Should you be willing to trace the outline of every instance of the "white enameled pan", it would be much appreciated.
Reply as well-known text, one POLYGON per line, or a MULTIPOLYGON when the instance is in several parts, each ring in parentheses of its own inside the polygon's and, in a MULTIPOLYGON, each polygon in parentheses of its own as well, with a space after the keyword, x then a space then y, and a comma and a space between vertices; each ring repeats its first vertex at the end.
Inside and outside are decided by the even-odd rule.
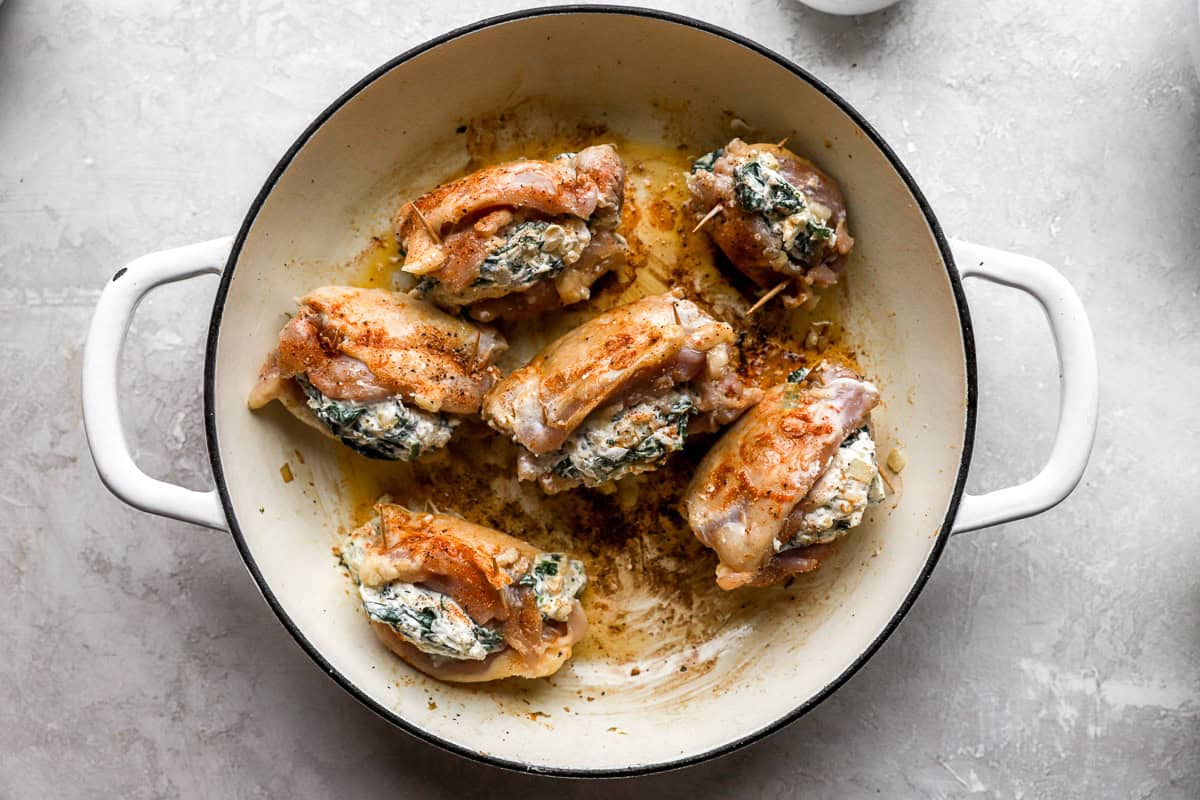
POLYGON ((1038 514, 1066 498, 1080 479, 1090 453, 1097 419, 1098 379, 1092 333, 1078 296, 1058 272, 1039 260, 945 239, 927 202, 892 150, 850 105, 802 68, 750 41, 700 22, 645 9, 587 6, 542 9, 495 18, 446 34, 382 65, 330 105, 289 149, 267 180, 236 236, 143 256, 118 271, 101 296, 87 344, 83 370, 83 417, 97 470, 114 495, 145 511, 229 532, 269 605, 312 659, 355 697, 402 729, 462 755, 505 767, 573 776, 638 774, 694 763, 745 745, 799 717, 840 686, 895 628, 924 584, 950 535, 1038 514), (849 269, 844 314, 865 371, 888 397, 875 422, 903 444, 907 458, 901 499, 848 538, 874 558, 849 558, 826 586, 820 609, 801 624, 752 627, 711 658, 709 669, 686 680, 664 674, 617 682, 600 664, 574 663, 552 679, 493 691, 438 684, 398 663, 375 641, 330 554, 331 531, 348 520, 339 501, 336 445, 311 447, 302 481, 282 483, 279 464, 293 451, 296 426, 266 422, 246 409, 246 395, 294 297, 328 280, 324 265, 343 262, 363 249, 366 224, 385 217, 399 181, 430 184, 463 164, 460 122, 500 111, 530 97, 583 119, 602 118, 609 129, 637 139, 663 138, 682 123, 712 143, 730 138, 728 110, 765 131, 793 132, 788 147, 814 156, 847 194, 857 243, 849 269), (118 357, 137 302, 157 286, 210 272, 221 276, 211 320, 204 377, 205 421, 215 488, 201 493, 152 479, 136 467, 123 434, 118 407, 118 357), (1061 364, 1060 423, 1048 463, 1024 484, 976 496, 963 494, 975 434, 976 368, 971 321, 961 282, 972 276, 1027 292, 1045 309, 1061 364), (588 686, 608 687, 587 702, 588 686))

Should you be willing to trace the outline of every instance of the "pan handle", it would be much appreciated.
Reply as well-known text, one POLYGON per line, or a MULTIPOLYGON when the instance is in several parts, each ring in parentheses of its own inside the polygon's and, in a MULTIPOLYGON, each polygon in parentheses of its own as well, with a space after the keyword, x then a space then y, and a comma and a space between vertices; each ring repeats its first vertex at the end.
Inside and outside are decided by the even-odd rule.
POLYGON ((101 294, 86 342, 83 358, 81 391, 85 432, 94 463, 102 481, 113 494, 128 504, 147 512, 222 530, 228 528, 217 490, 196 491, 149 477, 133 461, 121 422, 118 394, 120 355, 135 310, 144 296, 159 286, 205 274, 220 274, 229 254, 233 239, 226 237, 184 247, 152 253, 138 258, 116 272, 101 294))
POLYGON ((1047 263, 1033 258, 960 241, 951 241, 951 247, 962 277, 976 277, 1023 291, 1038 301, 1047 317, 1058 356, 1060 379, 1060 401, 1057 430, 1049 459, 1040 472, 1028 481, 981 495, 964 495, 951 533, 957 534, 1036 515, 1058 504, 1072 492, 1084 473, 1093 445, 1098 420, 1099 390, 1097 358, 1092 330, 1080 298, 1068 281, 1047 263))

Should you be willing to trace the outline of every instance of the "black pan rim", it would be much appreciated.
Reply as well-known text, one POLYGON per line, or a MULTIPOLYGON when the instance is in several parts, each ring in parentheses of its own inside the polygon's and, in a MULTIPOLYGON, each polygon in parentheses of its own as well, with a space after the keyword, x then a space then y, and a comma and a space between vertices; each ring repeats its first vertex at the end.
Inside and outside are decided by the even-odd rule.
POLYGON ((965 487, 975 436, 977 397, 977 366, 972 323, 964 290, 947 240, 930 205, 893 149, 854 107, 816 77, 787 58, 746 37, 698 19, 650 8, 607 5, 563 5, 521 10, 487 18, 450 31, 410 49, 376 68, 348 89, 313 120, 279 160, 249 208, 233 244, 217 290, 207 338, 204 378, 204 407, 206 439, 215 482, 233 539, 261 594, 284 627, 313 661, 355 699, 395 726, 417 738, 472 761, 517 772, 567 778, 617 778, 649 775, 691 766, 729 754, 782 729, 812 710, 850 679, 889 638, 925 586, 945 548, 965 487), (491 27, 543 16, 568 14, 622 15, 645 18, 692 28, 733 42, 780 65, 824 95, 853 120, 890 163, 917 202, 946 265, 961 326, 967 381, 967 401, 961 459, 950 502, 925 566, 890 621, 856 659, 825 687, 769 725, 707 751, 673 760, 629 767, 597 769, 546 767, 480 753, 430 733, 376 702, 334 668, 287 614, 266 581, 248 547, 234 511, 222 464, 215 417, 216 352, 224 306, 238 257, 257 215, 284 171, 311 136, 347 102, 380 77, 400 65, 440 45, 491 27))

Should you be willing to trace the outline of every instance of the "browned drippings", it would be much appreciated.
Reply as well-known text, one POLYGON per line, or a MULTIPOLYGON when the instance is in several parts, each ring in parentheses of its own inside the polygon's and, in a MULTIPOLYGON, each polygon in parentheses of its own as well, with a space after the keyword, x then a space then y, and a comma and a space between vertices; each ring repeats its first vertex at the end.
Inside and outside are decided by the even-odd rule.
MULTIPOLYGON (((625 680, 641 680, 669 668, 680 681, 694 680, 711 668, 712 659, 678 662, 679 654, 715 641, 727 630, 757 623, 765 607, 791 603, 799 617, 828 591, 828 576, 805 575, 783 586, 731 592, 720 591, 713 578, 717 559, 690 532, 680 512, 680 500, 696 464, 713 441, 713 435, 696 435, 658 471, 623 479, 610 491, 580 489, 552 496, 516 479, 517 447, 476 420, 464 423, 446 450, 413 465, 371 461, 342 449, 345 494, 352 500, 356 522, 364 521, 381 495, 412 508, 449 512, 525 539, 541 549, 571 552, 585 561, 590 582, 582 600, 591 624, 587 639, 576 648, 575 661, 598 661, 621 667, 625 680)), ((745 381, 765 387, 784 380, 789 372, 825 358, 854 365, 854 354, 841 347, 837 287, 826 291, 814 310, 786 311, 779 302, 769 303, 748 319, 742 315, 761 293, 720 259, 704 232, 692 233, 696 220, 688 208, 684 174, 695 157, 719 142, 654 144, 630 141, 598 125, 582 125, 542 138, 521 140, 522 129, 512 118, 467 128, 470 169, 522 156, 539 158, 601 142, 616 143, 628 167, 626 198, 620 230, 629 242, 636 278, 630 286, 603 279, 588 302, 553 316, 498 325, 512 345, 500 364, 507 371, 521 365, 553 339, 606 308, 676 287, 738 331, 745 381)), ((353 264, 359 286, 389 286, 399 263, 393 237, 385 230, 353 264)))

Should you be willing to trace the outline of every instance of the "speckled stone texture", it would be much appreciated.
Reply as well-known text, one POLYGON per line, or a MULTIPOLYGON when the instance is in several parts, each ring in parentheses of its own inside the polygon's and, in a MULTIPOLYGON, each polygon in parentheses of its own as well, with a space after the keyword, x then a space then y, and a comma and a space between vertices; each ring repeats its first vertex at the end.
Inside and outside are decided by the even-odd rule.
MULTIPOLYGON (((428 37, 518 4, 477 0, 453 3, 9 0, 0 6, 0 347, 4 364, 0 513, 0 797, 655 797, 1200 797, 1200 441, 1193 415, 1200 386, 1200 109, 1190 39, 1195 36, 1195 0, 909 0, 871 17, 834 19, 785 0, 662 4, 750 35, 807 67, 857 105, 900 152, 951 234, 1040 256, 1063 269, 1090 308, 1102 359, 1104 402, 1093 466, 1069 502, 1036 519, 956 538, 912 612, 873 660, 830 700, 787 730, 737 754, 693 769, 619 784, 553 782, 471 764, 394 731, 321 674, 271 615, 225 535, 136 513, 108 495, 97 479, 82 438, 78 389, 81 346, 98 290, 119 264, 145 252, 232 232, 275 160, 315 114, 367 70, 428 37)), ((140 309, 125 361, 125 408, 138 459, 149 472, 198 488, 208 484, 199 395, 204 332, 214 279, 161 290, 140 309)), ((1044 323, 1033 303, 1014 292, 970 285, 981 356, 981 413, 971 486, 998 487, 1032 474, 1048 452, 1056 405, 1055 368, 1044 323)))

